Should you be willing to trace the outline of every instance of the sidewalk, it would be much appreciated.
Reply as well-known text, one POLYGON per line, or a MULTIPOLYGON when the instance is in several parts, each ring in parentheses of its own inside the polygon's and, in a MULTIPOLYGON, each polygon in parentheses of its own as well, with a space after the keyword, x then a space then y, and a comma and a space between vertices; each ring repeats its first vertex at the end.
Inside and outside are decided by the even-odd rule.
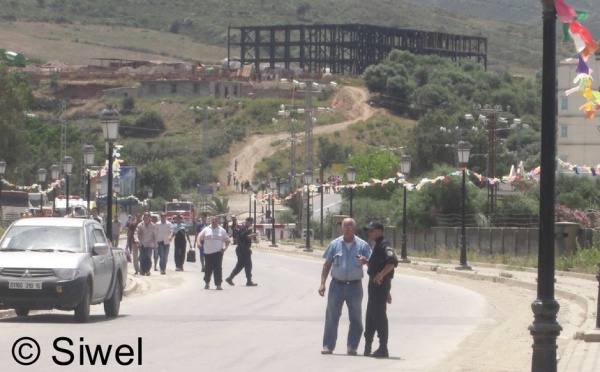
MULTIPOLYGON (((600 330, 595 330, 598 291, 599 283, 594 275, 557 271, 555 275, 555 297, 562 301, 568 301, 577 304, 585 313, 584 321, 580 324, 572 324, 578 331, 574 334, 563 334, 563 336, 571 338, 564 350, 558 350, 557 357, 559 358, 557 372, 587 372, 600 371, 600 330)), ((458 263, 450 263, 428 259, 413 258, 410 264, 399 264, 412 270, 433 271, 440 275, 456 276, 479 281, 486 281, 532 290, 532 303, 537 290, 537 269, 531 268, 524 269, 502 265, 494 265, 482 263, 469 263, 472 268, 470 271, 456 270, 458 263)), ((310 252, 305 252, 302 247, 278 242, 276 247, 271 247, 270 242, 262 241, 258 244, 253 245, 253 249, 262 250, 278 251, 321 259, 323 252, 322 247, 310 252)), ((530 319, 533 323, 533 312, 530 319)))

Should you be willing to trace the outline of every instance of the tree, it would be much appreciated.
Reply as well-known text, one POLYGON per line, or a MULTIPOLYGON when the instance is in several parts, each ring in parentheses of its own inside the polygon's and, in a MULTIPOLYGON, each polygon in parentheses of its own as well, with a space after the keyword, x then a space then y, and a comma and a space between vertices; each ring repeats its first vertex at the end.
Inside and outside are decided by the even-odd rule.
MULTIPOLYGON (((151 160, 141 168, 139 180, 140 184, 153 189, 154 196, 164 198, 165 200, 176 199, 180 198, 181 192, 180 184, 176 172, 176 164, 170 159, 151 160)), ((145 198, 146 195, 139 194, 138 197, 145 198)))
POLYGON ((25 123, 26 118, 24 114, 25 108, 21 101, 22 93, 13 75, 9 73, 5 66, 0 63, 0 158, 5 160, 9 164, 13 166, 19 162, 23 155, 20 151, 25 148, 23 141, 24 136, 19 132, 19 128, 25 123))
POLYGON ((228 198, 224 196, 221 200, 217 197, 213 196, 210 203, 206 206, 208 215, 224 215, 229 213, 230 209, 228 205, 228 198))
MULTIPOLYGON (((370 148, 365 151, 354 154, 349 160, 349 164, 356 168, 356 183, 368 182, 372 182, 372 178, 381 180, 395 177, 399 169, 399 159, 393 152, 370 148)), ((369 197, 375 199, 389 199, 398 185, 392 184, 380 185, 375 187, 357 188, 353 188, 353 197, 369 197)), ((344 193, 347 194, 349 190, 344 193)))
POLYGON ((154 111, 150 111, 143 114, 136 120, 135 124, 135 128, 133 128, 133 132, 139 136, 156 136, 160 134, 160 132, 164 131, 166 127, 164 121, 162 117, 158 112, 154 111))
POLYGON ((318 137, 318 147, 317 154, 319 161, 324 169, 330 168, 332 164, 337 163, 344 163, 346 158, 343 147, 339 145, 341 144, 331 142, 328 138, 324 137, 318 137))

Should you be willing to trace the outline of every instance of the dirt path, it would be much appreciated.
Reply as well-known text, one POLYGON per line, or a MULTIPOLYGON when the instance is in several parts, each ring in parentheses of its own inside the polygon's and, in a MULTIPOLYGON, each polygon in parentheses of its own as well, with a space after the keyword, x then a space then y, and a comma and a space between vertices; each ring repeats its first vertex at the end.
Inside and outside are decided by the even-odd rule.
MULTIPOLYGON (((367 119, 373 115, 375 111, 367 102, 368 96, 368 91, 364 88, 346 86, 341 88, 333 100, 333 105, 337 111, 346 112, 349 119, 340 123, 323 126, 318 126, 313 129, 313 135, 319 134, 329 133, 345 129, 350 125, 359 121, 367 119)), ((245 147, 236 153, 232 154, 231 159, 230 169, 234 169, 234 163, 237 158, 238 163, 237 172, 238 178, 242 180, 252 180, 252 176, 254 172, 254 165, 266 157, 272 156, 276 151, 290 144, 287 141, 278 146, 274 146, 273 143, 289 137, 289 133, 285 132, 271 135, 255 135, 249 138, 245 147)), ((299 137, 303 137, 303 132, 299 130, 299 137)))

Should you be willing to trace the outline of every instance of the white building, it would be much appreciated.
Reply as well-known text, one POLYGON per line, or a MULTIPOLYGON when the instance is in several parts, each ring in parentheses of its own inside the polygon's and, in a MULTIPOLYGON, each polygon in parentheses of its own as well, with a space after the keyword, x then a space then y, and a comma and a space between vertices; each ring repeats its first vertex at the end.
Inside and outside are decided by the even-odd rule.
MULTIPOLYGON (((570 58, 560 62, 558 66, 558 84, 557 155, 560 159, 573 165, 592 167, 600 166, 600 116, 597 112, 596 118, 590 119, 585 119, 585 112, 578 108, 588 101, 578 93, 574 93, 568 96, 564 93, 577 85, 573 82, 576 76, 577 59, 570 58)), ((593 79, 591 89, 596 91, 600 89, 600 54, 597 53, 589 58, 587 62, 589 67, 593 71, 591 75, 593 79)))

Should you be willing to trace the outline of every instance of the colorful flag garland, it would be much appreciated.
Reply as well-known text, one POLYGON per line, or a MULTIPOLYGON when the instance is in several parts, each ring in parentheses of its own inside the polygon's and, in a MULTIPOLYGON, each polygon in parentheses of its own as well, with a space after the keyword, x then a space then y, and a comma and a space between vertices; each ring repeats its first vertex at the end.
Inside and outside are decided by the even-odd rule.
POLYGON ((567 96, 575 92, 583 96, 587 102, 578 108, 586 112, 586 118, 594 118, 597 110, 600 110, 600 92, 591 89, 592 83, 592 71, 586 63, 590 56, 593 56, 600 46, 598 42, 594 40, 589 31, 579 22, 588 19, 588 13, 583 11, 576 11, 564 2, 566 0, 554 0, 555 9, 563 25, 563 42, 573 40, 578 57, 578 64, 576 70, 577 76, 573 79, 576 86, 570 89, 565 92, 567 96))

